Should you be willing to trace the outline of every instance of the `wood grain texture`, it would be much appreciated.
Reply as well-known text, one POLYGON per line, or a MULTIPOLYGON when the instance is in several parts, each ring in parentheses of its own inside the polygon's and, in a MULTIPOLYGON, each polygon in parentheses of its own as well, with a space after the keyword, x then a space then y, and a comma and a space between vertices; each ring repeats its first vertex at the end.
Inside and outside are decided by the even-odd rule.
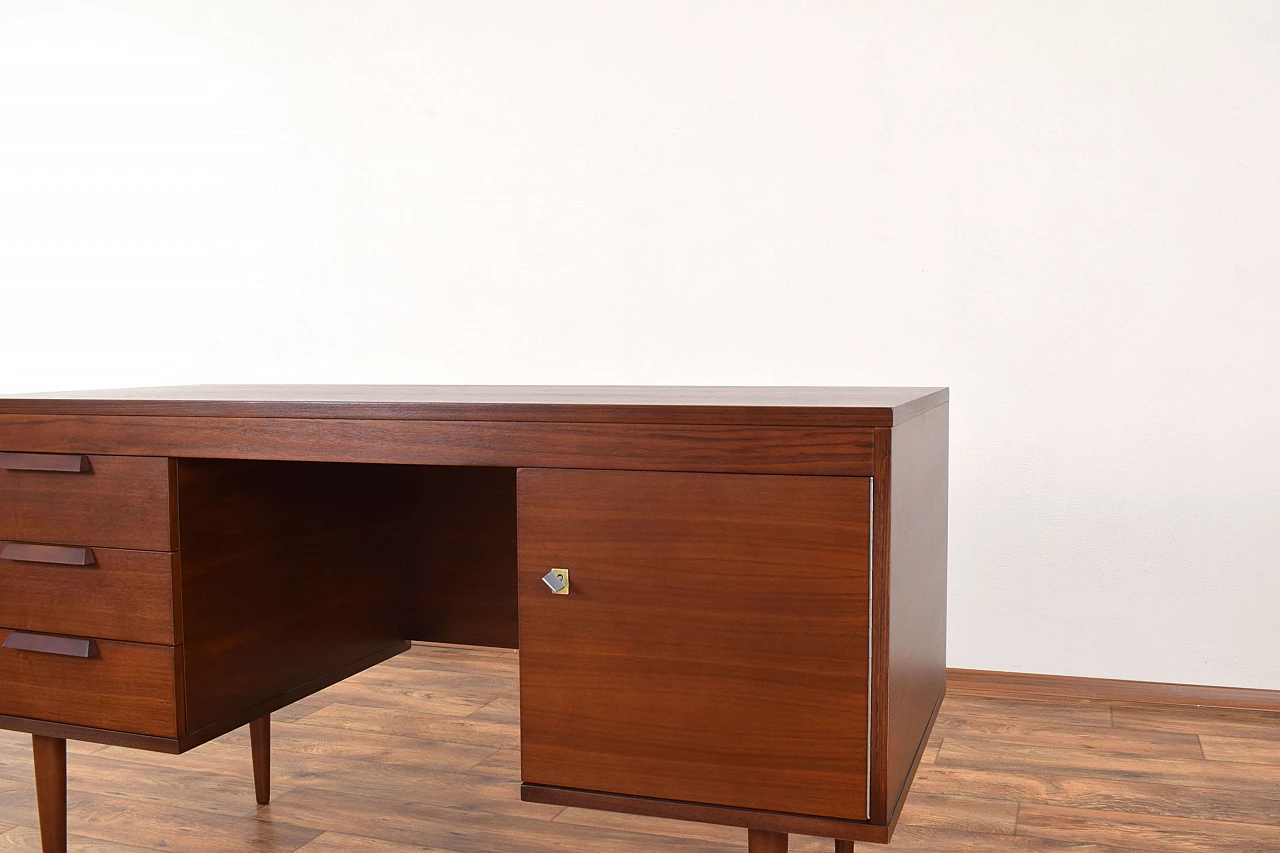
POLYGON ((866 818, 869 484, 867 479, 525 470, 519 471, 521 696, 524 781, 541 785, 858 820, 866 818), (552 566, 571 569, 571 595, 552 596, 540 579, 552 566))
POLYGON ((508 648, 518 646, 516 523, 516 477, 514 468, 491 468, 429 467, 414 472, 411 487, 412 515, 410 529, 416 542, 412 567, 407 573, 405 603, 405 637, 416 640, 508 648))
POLYGON ((389 647, 401 644, 400 606, 406 553, 399 531, 402 471, 377 466, 183 459, 178 467, 182 538, 182 602, 188 734, 219 723, 389 647))
POLYGON ((883 782, 883 789, 871 788, 871 817, 878 822, 891 822, 910 780, 946 684, 948 405, 942 405, 890 430, 876 430, 877 460, 875 523, 876 561, 873 568, 878 623, 873 643, 872 779, 883 782))
POLYGON ((1271 690, 1162 683, 962 669, 948 669, 948 689, 955 693, 978 696, 1017 696, 1058 698, 1087 697, 1114 701, 1198 707, 1212 707, 1280 711, 1280 690, 1271 690))
POLYGON ((9 542, 0 557, 0 624, 16 630, 75 635, 156 644, 181 643, 180 623, 175 616, 174 586, 178 559, 177 553, 123 550, 100 548, 92 553, 92 564, 83 566, 15 561, 3 557, 11 553, 9 542))
MULTIPOLYGON (((518 802, 518 749, 479 746, 466 742, 478 720, 518 745, 518 717, 492 713, 491 705, 517 695, 518 653, 418 646, 407 653, 308 698, 296 723, 273 723, 275 787, 272 806, 255 810, 248 785, 251 772, 248 734, 242 730, 181 757, 109 748, 89 756, 72 756, 71 823, 73 849, 116 852, 229 853, 256 849, 375 853, 520 851, 524 853, 745 853, 748 834, 741 828, 518 802), (385 711, 387 724, 421 735, 375 733, 385 711), (332 703, 345 705, 343 716, 315 714, 332 703), (451 701, 466 696, 471 712, 451 701)), ((887 853, 1210 853, 1275 850, 1267 829, 1280 827, 1280 785, 1269 785, 1280 764, 1133 756, 1132 737, 1184 732, 1210 740, 1225 737, 1277 743, 1280 714, 1049 697, 947 696, 930 745, 945 748, 939 764, 922 764, 887 853), (1046 741, 1074 727, 1097 740, 1087 748, 1055 751, 1047 766, 1036 761, 1046 741), (1125 711, 1125 727, 1111 728, 1111 710, 1125 711), (994 720, 999 728, 969 721, 994 720)), ((37 830, 28 738, 0 730, 0 849, 34 850, 37 830)), ((832 853, 832 838, 795 835, 789 841, 794 853, 832 853)), ((1170 740, 1170 756, 1183 754, 1182 743, 1170 740)), ((859 843, 858 851, 883 849, 859 843)))
POLYGON ((177 547, 176 532, 171 529, 171 472, 169 459, 152 456, 90 456, 91 473, 82 474, 0 469, 0 540, 126 549, 171 550, 177 547))
POLYGON ((67 742, 62 739, 33 736, 32 742, 42 853, 66 853, 68 846, 67 815, 67 742))
MULTIPOLYGON (((178 731, 177 670, 179 663, 174 647, 103 641, 97 641, 97 655, 85 659, 0 648, 0 683, 7 687, 0 694, 0 715, 27 718, 162 737, 175 737, 178 731)), ((0 628, 0 638, 7 640, 11 632, 0 628)))
POLYGON ((252 418, 0 415, 0 445, 40 449, 76 447, 95 453, 128 454, 149 453, 175 457, 398 464, 584 468, 761 473, 785 473, 863 476, 870 474, 872 433, 869 429, 724 425, 646 425, 579 423, 252 418))
POLYGON ((20 395, 0 399, 0 413, 77 414, 122 414, 136 416, 190 416, 300 418, 367 418, 409 420, 488 420, 537 422, 786 425, 811 426, 893 426, 949 400, 947 388, 606 386, 206 385, 20 395))

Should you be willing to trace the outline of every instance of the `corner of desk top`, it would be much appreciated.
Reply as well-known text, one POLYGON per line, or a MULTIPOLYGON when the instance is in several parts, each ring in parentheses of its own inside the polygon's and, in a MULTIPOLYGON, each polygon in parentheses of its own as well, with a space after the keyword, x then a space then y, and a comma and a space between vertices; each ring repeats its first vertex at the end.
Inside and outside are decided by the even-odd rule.
POLYGON ((892 425, 897 426, 936 408, 949 403, 949 387, 926 388, 918 389, 924 393, 892 407, 892 425))

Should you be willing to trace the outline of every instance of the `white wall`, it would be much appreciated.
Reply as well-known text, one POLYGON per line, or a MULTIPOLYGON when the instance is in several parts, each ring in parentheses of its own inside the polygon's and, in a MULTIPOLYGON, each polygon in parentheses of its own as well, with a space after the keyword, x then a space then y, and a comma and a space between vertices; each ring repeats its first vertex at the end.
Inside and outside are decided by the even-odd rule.
POLYGON ((1280 346, 1280 5, 1273 2, 975 2, 430 0, 186 1, 0 2, 0 391, 231 381, 762 384, 949 384, 952 388, 951 663, 955 666, 1280 688, 1280 346))

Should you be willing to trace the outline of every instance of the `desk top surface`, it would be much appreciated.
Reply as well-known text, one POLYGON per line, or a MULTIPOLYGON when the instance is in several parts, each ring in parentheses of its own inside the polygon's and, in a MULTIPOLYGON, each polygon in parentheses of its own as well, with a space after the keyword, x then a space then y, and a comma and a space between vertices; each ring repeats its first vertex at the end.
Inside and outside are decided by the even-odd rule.
POLYGON ((555 386, 375 385, 193 385, 12 395, 0 399, 0 414, 233 417, 520 421, 622 423, 681 423, 834 426, 892 426, 949 401, 949 389, 933 387, 555 386))

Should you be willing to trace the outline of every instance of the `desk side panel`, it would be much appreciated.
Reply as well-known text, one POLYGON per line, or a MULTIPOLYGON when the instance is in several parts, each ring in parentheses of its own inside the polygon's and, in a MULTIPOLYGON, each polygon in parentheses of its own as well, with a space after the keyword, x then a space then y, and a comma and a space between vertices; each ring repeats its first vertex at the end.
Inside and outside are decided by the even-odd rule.
POLYGON ((929 731, 946 683, 947 544, 948 523, 948 405, 942 405, 891 429, 877 429, 877 476, 875 481, 874 588, 877 628, 873 641, 872 820, 891 823, 909 787, 918 754, 929 731))

